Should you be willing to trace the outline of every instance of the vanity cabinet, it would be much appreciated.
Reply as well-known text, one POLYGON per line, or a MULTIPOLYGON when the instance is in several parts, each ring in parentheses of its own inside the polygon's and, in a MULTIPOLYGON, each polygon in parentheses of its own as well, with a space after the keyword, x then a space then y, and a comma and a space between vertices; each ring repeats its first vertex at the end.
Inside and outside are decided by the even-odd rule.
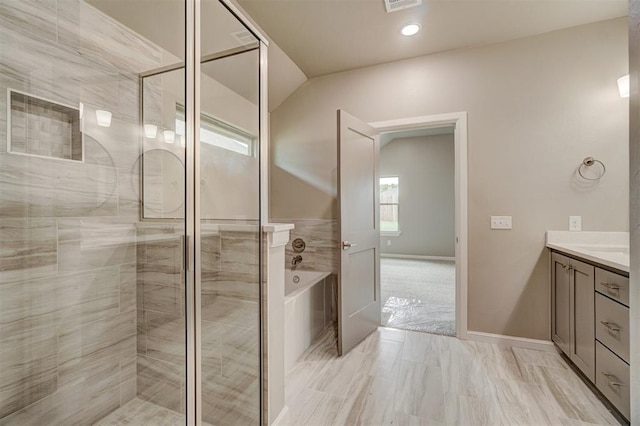
POLYGON ((592 382, 595 378, 595 331, 594 286, 595 268, 591 265, 562 255, 558 253, 552 253, 552 339, 569 358, 592 382))
POLYGON ((552 250, 551 261, 551 326, 552 340, 580 370, 625 417, 629 420, 629 388, 630 384, 629 369, 629 281, 628 277, 552 250))

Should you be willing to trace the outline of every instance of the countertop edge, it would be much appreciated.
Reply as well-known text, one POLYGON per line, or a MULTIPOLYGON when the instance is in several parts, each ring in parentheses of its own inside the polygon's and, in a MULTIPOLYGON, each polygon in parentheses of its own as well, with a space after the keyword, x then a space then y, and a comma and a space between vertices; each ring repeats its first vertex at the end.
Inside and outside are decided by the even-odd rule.
POLYGON ((629 274, 630 269, 629 265, 627 265, 617 262, 590 254, 570 246, 559 243, 547 243, 546 247, 557 251, 578 257, 589 261, 598 264, 608 267, 616 269, 629 274))

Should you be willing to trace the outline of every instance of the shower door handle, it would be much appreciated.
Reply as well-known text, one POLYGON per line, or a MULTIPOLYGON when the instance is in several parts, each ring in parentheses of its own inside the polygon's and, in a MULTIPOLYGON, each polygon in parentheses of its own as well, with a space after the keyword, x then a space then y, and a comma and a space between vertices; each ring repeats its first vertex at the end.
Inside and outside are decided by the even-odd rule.
POLYGON ((348 241, 343 241, 342 244, 342 249, 344 250, 348 250, 349 248, 357 246, 357 244, 356 243, 352 243, 348 241))

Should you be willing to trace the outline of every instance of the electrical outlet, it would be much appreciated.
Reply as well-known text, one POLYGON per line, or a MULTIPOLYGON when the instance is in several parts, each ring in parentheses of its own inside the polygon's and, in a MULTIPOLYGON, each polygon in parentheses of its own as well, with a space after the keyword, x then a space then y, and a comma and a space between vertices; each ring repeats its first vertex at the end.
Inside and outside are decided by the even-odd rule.
POLYGON ((491 229, 500 229, 505 230, 512 229, 512 216, 491 216, 491 229))
POLYGON ((569 231, 581 231, 581 216, 569 216, 569 231))
POLYGON ((388 246, 391 246, 391 241, 389 238, 386 242, 387 247, 388 246))

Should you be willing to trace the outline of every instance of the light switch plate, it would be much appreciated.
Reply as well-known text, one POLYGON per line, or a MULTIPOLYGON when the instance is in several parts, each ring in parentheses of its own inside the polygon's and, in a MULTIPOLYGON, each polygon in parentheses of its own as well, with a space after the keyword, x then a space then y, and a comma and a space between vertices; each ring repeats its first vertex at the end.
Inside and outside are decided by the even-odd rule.
POLYGON ((581 216, 569 216, 569 231, 581 231, 581 216))
POLYGON ((505 230, 512 229, 512 216, 491 216, 491 229, 501 229, 505 230))

